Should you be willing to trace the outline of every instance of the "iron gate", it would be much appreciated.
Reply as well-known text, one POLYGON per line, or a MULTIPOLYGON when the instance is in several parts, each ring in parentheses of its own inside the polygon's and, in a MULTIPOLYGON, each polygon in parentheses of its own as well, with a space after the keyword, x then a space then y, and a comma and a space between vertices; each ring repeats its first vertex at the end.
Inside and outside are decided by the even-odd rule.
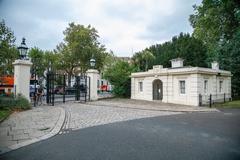
POLYGON ((68 80, 66 75, 60 74, 49 73, 48 75, 47 73, 47 85, 46 83, 47 89, 47 95, 46 99, 47 103, 52 105, 53 107, 56 102, 61 102, 65 103, 67 101, 77 101, 84 102, 89 101, 90 97, 90 77, 89 77, 85 75, 71 77, 71 78, 72 79, 68 80))

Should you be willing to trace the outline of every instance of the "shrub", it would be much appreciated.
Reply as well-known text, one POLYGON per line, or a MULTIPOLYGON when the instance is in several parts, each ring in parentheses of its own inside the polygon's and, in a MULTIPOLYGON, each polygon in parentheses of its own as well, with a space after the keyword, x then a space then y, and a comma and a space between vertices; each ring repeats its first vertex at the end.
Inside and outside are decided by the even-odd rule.
POLYGON ((15 104, 15 101, 13 97, 0 97, 0 109, 5 109, 10 108, 14 106, 15 106, 16 102, 15 104))
POLYGON ((31 107, 31 105, 26 98, 21 95, 18 95, 16 98, 12 97, 0 97, 0 108, 1 110, 5 109, 9 109, 13 110, 16 109, 20 109, 24 110, 32 108, 31 107))
POLYGON ((130 77, 131 73, 135 71, 136 69, 136 68, 127 62, 121 61, 117 61, 112 67, 107 69, 105 72, 104 77, 108 80, 109 80, 112 85, 114 86, 113 88, 113 92, 116 96, 121 97, 130 97, 131 82, 131 78, 130 77))
POLYGON ((20 96, 17 97, 15 101, 17 101, 14 103, 16 103, 14 108, 19 109, 23 109, 24 110, 32 108, 31 107, 31 106, 28 100, 24 97, 20 95, 20 96))

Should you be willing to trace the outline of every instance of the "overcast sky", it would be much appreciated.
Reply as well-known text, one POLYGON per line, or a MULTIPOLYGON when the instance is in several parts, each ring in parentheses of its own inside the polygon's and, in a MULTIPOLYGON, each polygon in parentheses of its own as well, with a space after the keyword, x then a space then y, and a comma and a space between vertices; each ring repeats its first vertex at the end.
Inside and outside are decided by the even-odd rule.
POLYGON ((114 0, 37 0, 0 0, 0 18, 5 20, 7 26, 13 30, 17 39, 16 43, 17 45, 21 43, 21 38, 25 36, 28 47, 37 47, 44 50, 51 50, 55 48, 57 44, 63 41, 63 32, 70 22, 73 22, 85 25, 90 24, 97 29, 100 37, 99 41, 106 46, 107 50, 112 50, 118 56, 130 56, 135 52, 139 51, 153 44, 160 43, 170 40, 172 36, 177 35, 181 32, 187 32, 192 33, 192 29, 188 20, 189 15, 193 13, 192 5, 201 3, 201 0, 114 0))

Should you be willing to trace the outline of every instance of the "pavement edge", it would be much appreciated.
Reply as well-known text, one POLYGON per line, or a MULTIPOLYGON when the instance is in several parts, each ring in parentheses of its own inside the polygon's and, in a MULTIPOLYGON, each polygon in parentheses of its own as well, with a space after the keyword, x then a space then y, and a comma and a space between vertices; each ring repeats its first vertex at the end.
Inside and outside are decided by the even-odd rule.
POLYGON ((66 116, 65 110, 61 107, 58 107, 59 110, 60 108, 60 115, 57 122, 56 123, 56 124, 53 129, 52 129, 50 133, 47 134, 40 137, 32 138, 34 139, 29 140, 16 144, 13 145, 8 147, 3 150, 1 150, 0 155, 1 155, 8 152, 15 150, 28 145, 44 140, 45 140, 54 136, 59 133, 65 120, 65 116, 66 116))

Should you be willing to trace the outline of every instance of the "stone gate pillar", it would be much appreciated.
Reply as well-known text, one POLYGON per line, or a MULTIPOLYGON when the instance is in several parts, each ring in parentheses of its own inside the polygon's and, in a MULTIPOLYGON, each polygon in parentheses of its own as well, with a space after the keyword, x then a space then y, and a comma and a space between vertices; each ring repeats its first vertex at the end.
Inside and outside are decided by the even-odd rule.
POLYGON ((97 95, 98 88, 97 84, 99 77, 99 72, 97 70, 93 69, 90 69, 86 71, 88 77, 89 75, 90 79, 90 100, 98 100, 98 93, 97 95))
POLYGON ((13 62, 14 68, 14 83, 15 91, 16 95, 20 94, 22 95, 30 101, 29 93, 30 83, 30 68, 32 64, 29 60, 23 60, 17 59, 19 60, 15 60, 14 64, 13 62))

